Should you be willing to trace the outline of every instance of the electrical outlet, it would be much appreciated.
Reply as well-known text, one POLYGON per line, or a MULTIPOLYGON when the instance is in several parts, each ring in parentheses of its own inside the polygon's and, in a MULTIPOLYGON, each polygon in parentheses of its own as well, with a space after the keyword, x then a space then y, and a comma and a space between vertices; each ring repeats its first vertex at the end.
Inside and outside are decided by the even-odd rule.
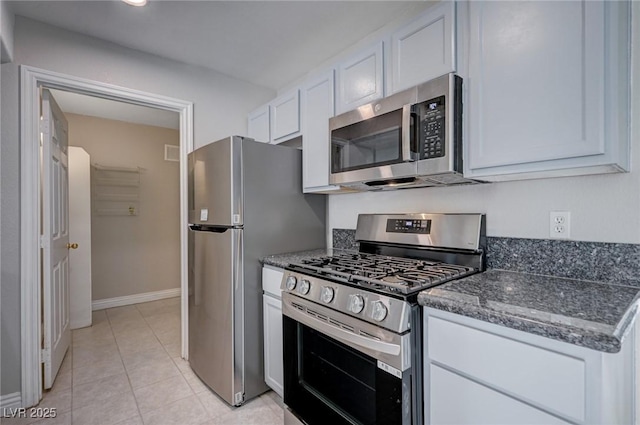
POLYGON ((566 211, 551 211, 549 219, 549 234, 550 238, 555 239, 570 239, 570 212, 566 211))

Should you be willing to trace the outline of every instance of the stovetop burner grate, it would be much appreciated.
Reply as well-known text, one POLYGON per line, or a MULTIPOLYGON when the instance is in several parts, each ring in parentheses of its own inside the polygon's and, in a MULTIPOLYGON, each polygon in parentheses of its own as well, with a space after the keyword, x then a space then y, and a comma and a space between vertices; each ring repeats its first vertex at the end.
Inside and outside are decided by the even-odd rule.
POLYGON ((449 264, 436 261, 386 256, 363 253, 341 253, 331 256, 304 260, 300 263, 292 264, 298 271, 353 284, 366 286, 379 291, 408 294, 477 272, 470 267, 449 264))

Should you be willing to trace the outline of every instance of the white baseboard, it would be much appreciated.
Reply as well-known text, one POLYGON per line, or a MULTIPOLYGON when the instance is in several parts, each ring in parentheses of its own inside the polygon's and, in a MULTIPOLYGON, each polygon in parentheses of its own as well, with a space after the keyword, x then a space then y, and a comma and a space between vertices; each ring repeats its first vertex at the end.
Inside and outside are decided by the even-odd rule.
POLYGON ((18 408, 22 407, 21 392, 16 392, 4 395, 0 395, 0 409, 11 409, 18 408))
POLYGON ((116 307, 152 301, 181 296, 181 288, 172 289, 150 292, 106 299, 98 300, 92 302, 92 309, 93 311, 116 307))

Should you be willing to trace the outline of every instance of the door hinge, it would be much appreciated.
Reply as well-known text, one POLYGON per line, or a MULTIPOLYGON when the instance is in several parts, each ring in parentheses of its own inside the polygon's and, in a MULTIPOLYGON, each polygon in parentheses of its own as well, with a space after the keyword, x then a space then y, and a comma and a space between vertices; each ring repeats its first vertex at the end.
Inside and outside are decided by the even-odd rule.
POLYGON ((49 354, 49 350, 47 349, 41 349, 40 356, 40 363, 45 363, 48 358, 49 354))
POLYGON ((46 128, 47 129, 49 121, 47 120, 41 119, 40 121, 39 128, 39 132, 41 133, 45 133, 46 128))
POLYGON ((40 238, 40 248, 46 248, 47 246, 47 237, 46 239, 44 235, 41 235, 40 238))

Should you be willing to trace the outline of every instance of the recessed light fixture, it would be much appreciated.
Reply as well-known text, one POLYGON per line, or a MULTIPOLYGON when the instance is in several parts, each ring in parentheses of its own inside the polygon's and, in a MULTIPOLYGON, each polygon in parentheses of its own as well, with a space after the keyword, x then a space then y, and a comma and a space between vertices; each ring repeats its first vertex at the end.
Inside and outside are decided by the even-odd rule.
POLYGON ((130 5, 135 6, 142 6, 146 5, 148 0, 121 0, 124 2, 130 5))

